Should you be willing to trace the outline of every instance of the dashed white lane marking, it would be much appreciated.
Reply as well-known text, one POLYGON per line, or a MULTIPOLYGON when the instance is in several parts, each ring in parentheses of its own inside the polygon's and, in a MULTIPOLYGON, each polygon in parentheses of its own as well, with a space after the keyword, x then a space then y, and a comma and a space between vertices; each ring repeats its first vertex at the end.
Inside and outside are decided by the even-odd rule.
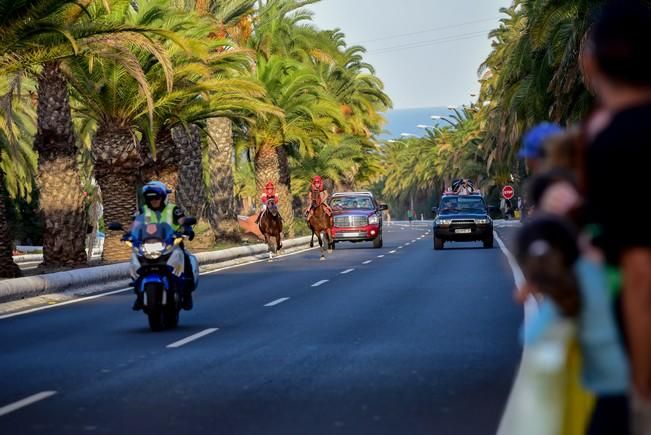
POLYGON ((205 336, 218 331, 218 328, 210 328, 197 333, 176 342, 170 344, 165 347, 169 348, 178 348, 184 345, 194 341, 205 336))
POLYGON ((377 258, 384 258, 385 255, 381 254, 383 255, 378 255, 377 258))
POLYGON ((5 415, 32 404, 57 394, 57 391, 43 391, 20 400, 4 406, 0 408, 0 416, 5 415))
MULTIPOLYGON (((112 291, 100 293, 96 295, 78 298, 71 300, 50 305, 41 306, 21 311, 19 311, 3 315, 0 315, 0 320, 11 318, 44 310, 52 309, 71 304, 74 304, 83 302, 129 291, 133 291, 133 287, 129 287, 112 291)), ((239 264, 224 267, 200 273, 200 275, 210 275, 225 270, 237 268, 268 261, 266 257, 265 259, 255 260, 239 264)), ((280 255, 275 258, 280 258, 292 256, 318 248, 314 248, 308 248, 285 254, 280 255)))
POLYGON ((365 261, 361 264, 368 264, 372 262, 372 260, 368 260, 366 261, 365 261))
POLYGON ((404 245, 406 246, 410 246, 411 242, 408 242, 404 245))
POLYGON ((350 268, 350 269, 345 270, 340 273, 342 274, 347 274, 354 271, 355 270, 354 268, 350 268))
POLYGON ((330 280, 321 280, 311 285, 311 287, 317 287, 322 285, 323 284, 327 283, 330 280))
POLYGON ((388 252, 391 254, 398 252, 395 250, 393 250, 388 252))
POLYGON ((281 298, 273 301, 269 303, 264 305, 266 307, 272 307, 279 304, 284 302, 290 299, 289 297, 284 297, 286 298, 281 298))
POLYGON ((400 246, 396 249, 403 249, 404 247, 405 246, 400 246))
POLYGON ((415 243, 416 241, 416 239, 415 239, 411 241, 411 243, 415 243))

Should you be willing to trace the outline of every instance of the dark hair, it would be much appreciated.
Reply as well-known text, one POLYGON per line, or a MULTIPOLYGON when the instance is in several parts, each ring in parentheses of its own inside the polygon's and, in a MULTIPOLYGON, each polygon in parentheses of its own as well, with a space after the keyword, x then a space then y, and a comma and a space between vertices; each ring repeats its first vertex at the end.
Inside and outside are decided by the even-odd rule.
POLYGON ((580 308, 580 296, 577 279, 572 268, 579 256, 579 250, 577 244, 577 233, 574 227, 568 222, 559 217, 550 215, 541 215, 528 220, 517 233, 515 255, 526 279, 537 287, 539 292, 548 297, 557 305, 564 316, 571 317, 578 315, 580 308))
POLYGON ((527 197, 528 203, 536 207, 540 207, 540 202, 546 190, 555 183, 562 182, 569 182, 572 186, 577 187, 576 178, 572 173, 565 169, 555 168, 540 174, 538 174, 528 180, 525 190, 525 193, 527 197))
POLYGON ((644 86, 651 85, 651 9, 647 1, 639 0, 610 0, 602 10, 590 34, 591 48, 601 71, 611 79, 628 84, 644 86))

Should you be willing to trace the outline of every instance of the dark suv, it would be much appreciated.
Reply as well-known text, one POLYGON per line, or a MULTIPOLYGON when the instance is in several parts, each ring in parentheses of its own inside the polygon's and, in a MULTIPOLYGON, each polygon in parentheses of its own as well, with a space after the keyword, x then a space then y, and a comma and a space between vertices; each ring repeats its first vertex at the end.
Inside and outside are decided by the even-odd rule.
POLYGON ((433 211, 436 215, 433 228, 433 234, 434 250, 443 249, 445 241, 482 241, 484 248, 493 248, 493 222, 489 215, 485 202, 479 193, 462 195, 446 193, 442 196, 438 207, 434 207, 433 211))
POLYGON ((383 247, 382 228, 382 211, 387 210, 387 205, 383 204, 378 204, 373 196, 370 192, 343 192, 341 193, 335 193, 330 200, 330 205, 333 211, 334 223, 334 227, 332 231, 334 238, 334 242, 347 241, 353 242, 372 241, 374 249, 383 247))

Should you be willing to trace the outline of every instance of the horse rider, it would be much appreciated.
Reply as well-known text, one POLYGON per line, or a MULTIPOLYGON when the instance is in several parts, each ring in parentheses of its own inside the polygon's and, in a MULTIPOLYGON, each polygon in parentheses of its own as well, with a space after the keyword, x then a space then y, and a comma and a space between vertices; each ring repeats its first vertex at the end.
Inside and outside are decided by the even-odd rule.
POLYGON ((268 181, 265 186, 264 191, 261 196, 262 208, 261 212, 256 219, 255 223, 259 225, 262 215, 265 213, 268 201, 273 200, 275 204, 278 204, 279 198, 278 194, 276 192, 274 183, 272 181, 268 181))
MULTIPOLYGON (((176 205, 167 201, 167 196, 170 192, 165 184, 159 181, 150 181, 143 187, 142 191, 145 203, 134 220, 132 235, 137 231, 140 225, 155 224, 167 224, 176 232, 182 232, 189 237, 189 241, 194 239, 194 232, 190 226, 184 226, 183 223, 185 216, 183 210, 176 205)), ((187 285, 182 292, 182 307, 186 310, 191 310, 193 306, 192 292, 194 289, 194 285, 187 285)), ((194 283, 194 278, 192 270, 192 265, 188 253, 181 244, 179 247, 183 250, 184 258, 184 274, 188 282, 194 283)), ((136 291, 137 297, 132 308, 137 311, 143 308, 143 297, 142 293, 136 291)), ((136 282, 133 287, 137 289, 136 282)))
POLYGON ((332 222, 332 210, 326 202, 329 196, 328 192, 324 189, 322 179, 318 174, 313 178, 307 198, 308 207, 305 213, 306 219, 309 221, 314 212, 318 207, 323 206, 325 212, 332 222))

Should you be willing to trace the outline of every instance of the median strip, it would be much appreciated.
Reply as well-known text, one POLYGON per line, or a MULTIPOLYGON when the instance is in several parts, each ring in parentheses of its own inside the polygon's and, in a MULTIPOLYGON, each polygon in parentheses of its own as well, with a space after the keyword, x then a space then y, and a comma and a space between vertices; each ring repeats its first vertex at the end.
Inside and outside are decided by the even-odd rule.
POLYGON ((218 331, 218 328, 210 328, 195 334, 166 346, 168 348, 178 348, 184 345, 194 341, 205 336, 218 331))
POLYGON ((320 281, 319 281, 311 285, 311 287, 317 287, 322 285, 323 284, 327 283, 330 280, 322 280, 320 281))
POLYGON ((341 274, 347 274, 354 271, 356 269, 352 268, 341 272, 341 274))
POLYGON ((289 297, 284 297, 286 298, 281 298, 264 305, 266 307, 272 307, 279 304, 284 302, 290 299, 289 297))
POLYGON ((57 391, 43 391, 7 405, 0 408, 0 416, 2 416, 10 413, 40 401, 57 394, 57 391))

